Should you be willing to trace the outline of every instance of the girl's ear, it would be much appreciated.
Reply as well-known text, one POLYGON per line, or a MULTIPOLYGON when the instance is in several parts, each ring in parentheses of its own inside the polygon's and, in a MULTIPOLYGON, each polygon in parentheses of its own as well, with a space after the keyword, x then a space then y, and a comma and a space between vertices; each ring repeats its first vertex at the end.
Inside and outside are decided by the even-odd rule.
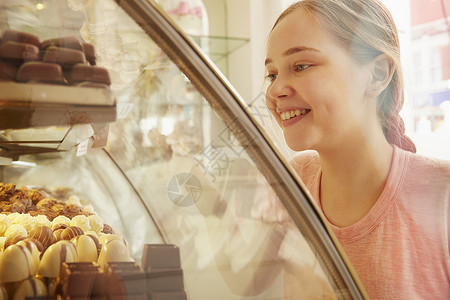
POLYGON ((384 54, 379 54, 371 63, 371 79, 368 85, 367 93, 372 96, 377 96, 387 87, 391 80, 394 72, 391 60, 388 56, 384 54))

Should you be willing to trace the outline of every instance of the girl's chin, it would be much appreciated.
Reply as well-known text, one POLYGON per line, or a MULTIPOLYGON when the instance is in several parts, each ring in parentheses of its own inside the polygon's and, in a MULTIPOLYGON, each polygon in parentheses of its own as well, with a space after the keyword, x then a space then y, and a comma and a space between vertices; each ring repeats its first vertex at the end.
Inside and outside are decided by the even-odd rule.
POLYGON ((315 150, 315 146, 317 146, 311 142, 313 141, 306 141, 307 137, 306 140, 304 137, 298 136, 292 138, 288 137, 285 136, 285 141, 287 146, 292 150, 297 152, 300 151, 311 150, 315 150))
POLYGON ((300 145, 297 143, 291 143, 288 141, 287 140, 287 145, 291 150, 299 152, 298 151, 310 150, 310 148, 309 148, 305 145, 300 145))

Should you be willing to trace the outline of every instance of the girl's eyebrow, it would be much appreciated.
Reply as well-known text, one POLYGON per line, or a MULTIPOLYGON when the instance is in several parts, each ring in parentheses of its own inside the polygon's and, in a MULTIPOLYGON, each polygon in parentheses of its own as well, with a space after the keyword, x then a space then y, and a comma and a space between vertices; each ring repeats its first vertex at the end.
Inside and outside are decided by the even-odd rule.
MULTIPOLYGON (((283 53, 283 56, 289 56, 299 52, 308 51, 320 52, 319 50, 314 48, 304 46, 300 46, 298 47, 294 47, 290 48, 283 53)), ((269 64, 270 63, 274 61, 268 57, 265 61, 265 65, 269 64)))

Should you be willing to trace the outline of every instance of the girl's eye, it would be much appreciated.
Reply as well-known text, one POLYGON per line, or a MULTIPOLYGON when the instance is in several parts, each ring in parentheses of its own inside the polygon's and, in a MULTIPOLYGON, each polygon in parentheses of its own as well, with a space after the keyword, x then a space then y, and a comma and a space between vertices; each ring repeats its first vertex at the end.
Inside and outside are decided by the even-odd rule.
POLYGON ((310 65, 302 64, 297 64, 299 65, 295 65, 295 71, 302 71, 310 67, 310 65))
POLYGON ((268 74, 266 77, 270 82, 274 81, 277 77, 277 75, 275 74, 268 74))

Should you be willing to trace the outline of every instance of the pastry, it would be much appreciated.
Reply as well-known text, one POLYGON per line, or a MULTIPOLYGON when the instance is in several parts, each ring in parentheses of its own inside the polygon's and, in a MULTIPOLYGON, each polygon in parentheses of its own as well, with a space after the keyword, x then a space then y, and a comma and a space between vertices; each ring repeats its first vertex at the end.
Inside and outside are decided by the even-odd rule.
POLYGON ((3 42, 11 41, 16 42, 22 43, 31 44, 37 47, 40 47, 40 41, 38 37, 36 35, 24 32, 11 29, 8 29, 3 32, 2 39, 3 42))
POLYGON ((46 49, 43 55, 43 62, 55 63, 59 64, 65 67, 80 63, 85 64, 86 60, 83 50, 78 50, 67 48, 52 46, 46 49))
POLYGON ((111 83, 110 77, 108 72, 105 68, 101 67, 84 64, 77 64, 70 69, 67 74, 67 79, 70 84, 86 81, 90 82, 103 84, 110 85, 111 83))
POLYGON ((41 49, 45 50, 50 47, 54 46, 63 48, 67 48, 76 50, 83 51, 83 45, 81 41, 77 37, 73 36, 69 36, 67 37, 63 37, 50 39, 46 40, 41 43, 41 49))
POLYGON ((83 43, 83 48, 87 61, 92 65, 96 65, 96 58, 95 49, 93 45, 89 43, 83 43))
POLYGON ((17 72, 17 76, 16 77, 17 81, 22 82, 34 81, 54 83, 64 83, 63 73, 60 65, 55 63, 48 63, 35 61, 33 62, 27 62, 21 65, 17 72))
POLYGON ((11 62, 17 63, 21 63, 25 61, 34 61, 39 60, 39 54, 40 56, 39 48, 36 46, 31 44, 9 41, 3 42, 0 46, 0 59, 11 62))

